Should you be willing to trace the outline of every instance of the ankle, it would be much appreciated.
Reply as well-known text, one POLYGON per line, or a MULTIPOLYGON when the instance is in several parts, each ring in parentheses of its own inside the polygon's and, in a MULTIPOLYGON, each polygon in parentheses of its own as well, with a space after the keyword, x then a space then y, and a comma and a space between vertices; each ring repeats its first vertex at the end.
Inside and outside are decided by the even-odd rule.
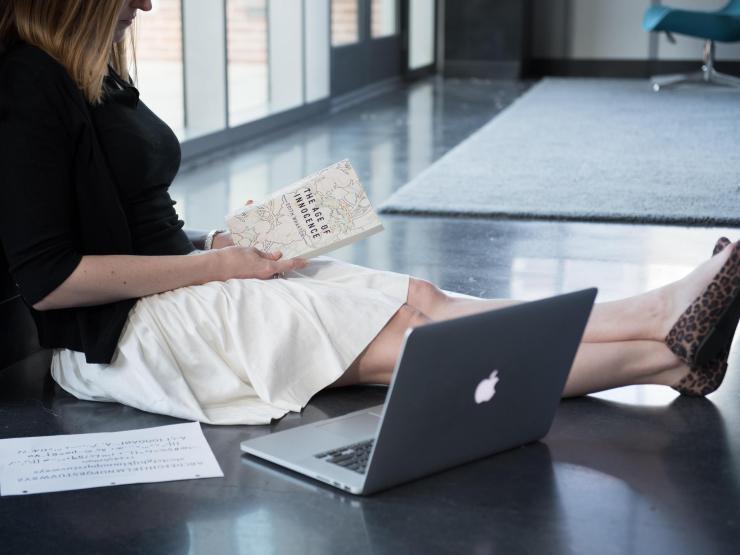
POLYGON ((665 385, 671 386, 679 381, 690 372, 689 366, 680 359, 661 341, 651 343, 651 349, 645 353, 641 361, 642 371, 637 379, 635 383, 642 384, 665 385))
POLYGON ((690 370, 689 366, 684 363, 679 361, 674 367, 660 371, 648 377, 648 381, 644 382, 645 383, 658 385, 673 386, 679 383, 685 376, 689 374, 690 370))
POLYGON ((646 316, 651 324, 650 329, 652 330, 650 340, 663 342, 674 324, 674 316, 676 301, 676 288, 681 286, 681 280, 662 287, 654 291, 654 297, 651 309, 647 312, 646 316))

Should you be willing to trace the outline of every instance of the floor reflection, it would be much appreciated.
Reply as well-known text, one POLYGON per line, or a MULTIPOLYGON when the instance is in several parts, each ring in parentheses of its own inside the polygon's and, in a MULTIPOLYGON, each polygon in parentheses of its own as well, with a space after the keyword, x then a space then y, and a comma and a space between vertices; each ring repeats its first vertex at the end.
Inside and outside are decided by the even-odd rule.
POLYGON ((622 291, 645 291, 659 287, 682 278, 694 269, 691 265, 643 264, 620 261, 602 261, 589 259, 535 258, 516 257, 512 262, 511 271, 511 293, 514 298, 523 299, 536 299, 562 291, 572 291, 589 287, 596 283, 600 285, 600 301, 611 300, 623 297, 622 291))
POLYGON ((663 386, 651 385, 645 385, 641 386, 629 386, 600 392, 589 395, 598 399, 629 405, 637 405, 645 407, 663 407, 667 406, 675 400, 679 393, 663 386))
POLYGON ((546 440, 553 457, 563 520, 569 531, 569 544, 575 552, 588 552, 592 545, 608 545, 620 552, 639 552, 720 553, 737 533, 737 527, 726 519, 738 509, 740 458, 732 450, 727 427, 721 411, 709 400, 677 397, 666 406, 633 406, 589 397, 562 404, 553 428, 546 440), (593 426, 573 425, 577 422, 593 422, 593 426), (706 511, 714 503, 717 511, 706 511))
POLYGON ((428 479, 410 483, 370 497, 355 497, 247 455, 241 456, 245 475, 252 482, 273 492, 279 489, 285 494, 283 499, 264 499, 264 506, 239 518, 235 525, 244 529, 236 534, 251 534, 260 541, 251 548, 280 546, 289 550, 298 537, 308 552, 333 553, 345 552, 347 537, 352 538, 352 553, 455 552, 459 549, 474 553, 520 552, 539 553, 565 552, 568 546, 561 542, 558 508, 559 502, 549 450, 545 444, 537 443, 515 451, 460 467, 428 479), (507 528, 513 518, 527 513, 530 526, 539 532, 528 537, 512 536, 507 528), (280 514, 281 522, 276 526, 261 517, 265 513, 280 514), (439 530, 448 530, 450 534, 439 534, 439 530))
POLYGON ((202 165, 183 169, 170 190, 182 219, 192 228, 211 228, 223 226, 225 215, 249 198, 259 201, 270 193, 335 162, 347 158, 352 162, 372 201, 376 205, 488 121, 528 88, 528 84, 502 81, 484 81, 472 82, 432 78, 335 114, 320 116, 295 128, 277 131, 262 139, 234 147, 229 155, 202 165))
MULTIPOLYGON (((225 478, 103 488, 47 495, 35 512, 49 530, 65 531, 57 536, 60 550, 128 545, 140 550, 186 553, 219 552, 261 552, 344 553, 350 543, 353 553, 407 552, 410 546, 418 552, 507 552, 556 553, 590 552, 596 544, 608 551, 638 553, 671 552, 723 553, 738 535, 733 518, 740 498, 740 459, 723 410, 710 400, 675 397, 668 405, 636 405, 638 389, 630 402, 607 401, 593 396, 563 402, 546 440, 490 457, 368 497, 355 497, 239 452, 241 439, 333 416, 382 400, 382 388, 322 392, 301 415, 293 415, 272 426, 204 426, 204 432, 224 471, 225 478), (99 510, 103 499, 126 519, 111 521, 108 512, 99 510), (531 530, 537 533, 511 535, 511 530, 531 530)), ((170 419, 114 404, 78 401, 57 392, 48 409, 62 426, 55 433, 76 433, 140 428, 171 423, 170 419)))

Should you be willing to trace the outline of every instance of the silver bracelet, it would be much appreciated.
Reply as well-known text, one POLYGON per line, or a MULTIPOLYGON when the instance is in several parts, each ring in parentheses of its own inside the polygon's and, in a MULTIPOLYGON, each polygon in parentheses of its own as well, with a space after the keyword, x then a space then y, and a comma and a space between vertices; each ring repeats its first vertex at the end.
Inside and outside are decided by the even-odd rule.
POLYGON ((227 232, 223 229, 214 229, 209 232, 206 237, 204 243, 204 250, 211 250, 212 248, 214 239, 217 234, 227 232))

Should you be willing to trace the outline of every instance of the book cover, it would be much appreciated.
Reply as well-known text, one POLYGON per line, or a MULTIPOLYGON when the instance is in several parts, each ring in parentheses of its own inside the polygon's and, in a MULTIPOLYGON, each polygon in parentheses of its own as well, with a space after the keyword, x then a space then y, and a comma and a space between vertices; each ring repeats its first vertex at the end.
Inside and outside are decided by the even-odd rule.
POLYGON ((331 251, 383 230, 382 224, 373 209, 358 177, 349 161, 343 160, 278 191, 263 202, 239 208, 227 217, 227 224, 236 245, 256 248, 266 252, 281 251, 284 258, 302 257, 309 258, 331 251))

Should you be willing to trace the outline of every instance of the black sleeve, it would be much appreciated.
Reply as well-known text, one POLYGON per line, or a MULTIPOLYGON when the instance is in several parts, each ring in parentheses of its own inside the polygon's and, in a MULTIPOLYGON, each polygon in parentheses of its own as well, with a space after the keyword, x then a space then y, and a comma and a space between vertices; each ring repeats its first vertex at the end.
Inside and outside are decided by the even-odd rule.
POLYGON ((0 238, 7 257, 10 273, 28 304, 32 305, 41 300, 58 287, 75 269, 81 260, 72 169, 75 152, 74 133, 65 121, 66 93, 58 77, 46 68, 17 62, 4 63, 0 75, 0 238))

